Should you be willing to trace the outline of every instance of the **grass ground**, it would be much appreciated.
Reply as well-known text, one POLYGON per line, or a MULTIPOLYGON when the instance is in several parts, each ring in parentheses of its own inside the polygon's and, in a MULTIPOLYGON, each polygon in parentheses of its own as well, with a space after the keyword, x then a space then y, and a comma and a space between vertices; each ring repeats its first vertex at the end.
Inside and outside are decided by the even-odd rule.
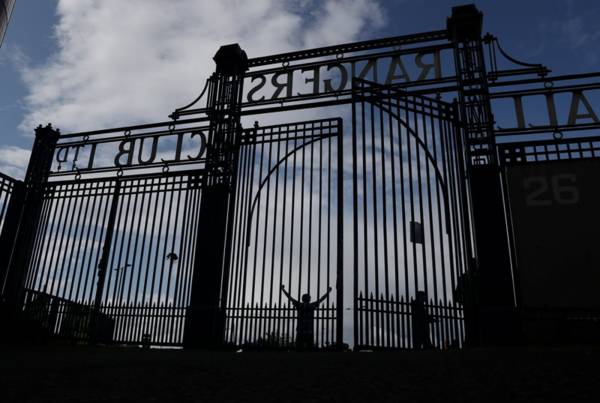
POLYGON ((101 348, 49 347, 0 347, 0 402, 212 402, 226 401, 235 402, 492 402, 600 402, 600 348, 538 349, 496 349, 438 352, 322 353, 218 353, 214 352, 101 348))

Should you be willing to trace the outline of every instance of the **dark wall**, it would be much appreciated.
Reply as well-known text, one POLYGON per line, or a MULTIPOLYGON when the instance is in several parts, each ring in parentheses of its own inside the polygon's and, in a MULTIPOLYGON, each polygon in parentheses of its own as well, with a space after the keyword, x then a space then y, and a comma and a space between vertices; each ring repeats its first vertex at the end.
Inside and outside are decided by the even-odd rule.
POLYGON ((517 289, 523 307, 574 307, 583 308, 600 307, 600 159, 579 159, 575 160, 531 163, 509 167, 507 173, 509 197, 512 214, 517 255, 517 289))

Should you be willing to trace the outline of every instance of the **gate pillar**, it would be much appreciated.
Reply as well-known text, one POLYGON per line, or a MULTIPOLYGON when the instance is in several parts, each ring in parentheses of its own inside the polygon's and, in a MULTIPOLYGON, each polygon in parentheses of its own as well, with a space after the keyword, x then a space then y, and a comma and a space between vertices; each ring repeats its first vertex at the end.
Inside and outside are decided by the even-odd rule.
POLYGON ((475 249, 475 260, 468 276, 474 295, 469 299, 475 306, 465 307, 466 339, 468 345, 499 345, 515 343, 518 332, 514 318, 515 306, 509 247, 502 193, 501 179, 493 128, 494 119, 491 108, 481 34, 483 15, 474 5, 453 7, 452 15, 448 20, 447 27, 450 40, 454 42, 454 54, 459 88, 460 110, 467 155, 466 174, 470 184, 470 191, 475 249))
POLYGON ((35 138, 26 175, 23 183, 15 188, 16 192, 11 200, 7 213, 7 222, 12 227, 11 234, 2 233, 2 240, 3 264, 6 264, 6 272, 2 297, 5 307, 14 313, 22 308, 21 301, 23 294, 23 288, 32 254, 34 238, 38 230, 43 200, 44 189, 50 170, 55 147, 59 137, 59 131, 54 129, 50 124, 45 127, 39 126, 35 131, 35 138), (6 239, 9 235, 13 236, 12 240, 6 239))
POLYGON ((237 44, 222 46, 215 55, 216 71, 209 80, 207 112, 210 118, 209 134, 207 140, 206 163, 206 173, 202 180, 202 194, 195 251, 190 304, 187 308, 184 335, 184 348, 215 348, 223 343, 225 331, 225 314, 221 302, 226 300, 231 223, 228 217, 233 210, 235 174, 237 168, 240 122, 240 108, 243 90, 243 77, 248 65, 246 53, 237 44))

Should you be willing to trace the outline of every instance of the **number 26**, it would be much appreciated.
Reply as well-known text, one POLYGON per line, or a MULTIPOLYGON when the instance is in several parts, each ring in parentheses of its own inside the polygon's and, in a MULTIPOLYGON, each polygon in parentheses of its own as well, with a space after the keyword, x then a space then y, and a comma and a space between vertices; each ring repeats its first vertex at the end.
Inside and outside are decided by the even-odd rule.
POLYGON ((549 206, 555 203, 559 205, 568 205, 578 203, 580 198, 579 191, 576 185, 576 175, 572 174, 556 174, 551 177, 549 182, 547 177, 541 176, 534 176, 524 179, 523 183, 526 193, 526 205, 535 207, 540 206, 549 206))

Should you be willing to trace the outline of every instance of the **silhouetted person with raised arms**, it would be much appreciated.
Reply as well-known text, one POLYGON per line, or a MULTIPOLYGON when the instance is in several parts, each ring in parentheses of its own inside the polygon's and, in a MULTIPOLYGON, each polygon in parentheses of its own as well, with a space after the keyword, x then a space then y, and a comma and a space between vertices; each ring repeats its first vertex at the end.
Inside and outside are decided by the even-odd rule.
POLYGON ((302 294, 302 302, 295 299, 288 293, 282 284, 281 289, 286 297, 290 300, 297 312, 296 345, 299 350, 308 350, 314 348, 314 314, 315 310, 324 300, 328 298, 329 294, 332 290, 332 288, 328 287, 328 292, 311 304, 311 296, 308 294, 302 294))
POLYGON ((429 324, 433 321, 430 315, 428 314, 426 304, 426 293, 423 291, 417 291, 415 299, 411 300, 412 328, 413 347, 416 349, 428 349, 432 347, 429 335, 429 324))

